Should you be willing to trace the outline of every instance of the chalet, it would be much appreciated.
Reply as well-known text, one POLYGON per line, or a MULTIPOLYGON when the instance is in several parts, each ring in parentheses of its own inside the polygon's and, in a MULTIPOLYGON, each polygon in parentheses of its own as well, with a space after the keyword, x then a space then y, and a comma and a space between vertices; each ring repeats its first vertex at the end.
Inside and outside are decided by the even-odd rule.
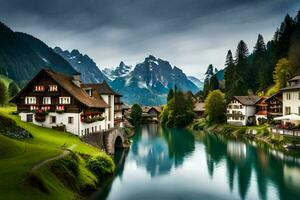
POLYGON ((121 100, 122 95, 119 94, 112 90, 110 86, 108 85, 106 81, 101 82, 103 83, 95 84, 82 84, 81 87, 83 89, 91 96, 95 97, 99 94, 102 98, 110 107, 108 110, 108 113, 106 113, 106 116, 108 116, 108 122, 109 127, 113 127, 114 125, 119 126, 121 125, 123 120, 122 107, 123 103, 121 100), (114 119, 112 119, 112 116, 114 116, 114 119))
POLYGON ((151 106, 153 107, 148 106, 144 106, 143 108, 142 106, 142 122, 145 123, 158 123, 159 121, 159 117, 162 110, 162 107, 160 106, 151 106))
POLYGON ((228 104, 227 107, 227 122, 231 124, 242 125, 253 124, 255 123, 256 105, 256 104, 261 98, 257 96, 252 95, 250 96, 234 96, 228 104))
POLYGON ((268 117, 268 104, 266 102, 266 98, 264 97, 262 97, 259 101, 255 103, 256 109, 255 117, 256 121, 256 124, 259 124, 259 122, 261 119, 265 119, 265 121, 268 117))
POLYGON ((115 97, 98 93, 82 84, 80 80, 80 74, 76 74, 72 76, 61 74, 48 69, 42 69, 10 102, 17 104, 17 109, 22 121, 32 122, 37 125, 50 128, 59 128, 77 135, 81 136, 89 133, 108 129, 114 127, 114 98, 115 97))
POLYGON ((283 106, 282 92, 278 92, 264 100, 267 105, 268 105, 267 110, 269 118, 270 117, 277 117, 282 116, 283 106))
POLYGON ((199 118, 203 117, 205 110, 205 103, 203 102, 196 102, 194 105, 194 112, 196 113, 196 117, 199 118))
POLYGON ((289 85, 288 87, 281 89, 282 95, 282 101, 283 111, 283 115, 295 114, 300 115, 300 76, 296 76, 288 81, 289 85))

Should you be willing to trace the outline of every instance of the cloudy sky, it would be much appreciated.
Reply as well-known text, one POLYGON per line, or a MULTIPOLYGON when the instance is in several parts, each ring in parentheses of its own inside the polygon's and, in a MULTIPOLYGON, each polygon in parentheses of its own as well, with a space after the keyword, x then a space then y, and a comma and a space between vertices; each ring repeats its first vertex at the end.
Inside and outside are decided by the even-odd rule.
POLYGON ((223 67, 226 54, 228 49, 235 51, 238 41, 242 39, 246 41, 251 52, 259 32, 264 35, 265 40, 270 40, 274 32, 284 17, 288 13, 294 16, 300 8, 300 0, 81 0, 53 0, 49 1, 35 0, 0 0, 0 20, 10 26, 13 30, 27 32, 42 40, 52 47, 59 46, 65 49, 77 49, 93 58, 100 68, 117 66, 122 59, 127 64, 133 65, 144 60, 144 58, 150 54, 168 61, 173 65, 180 67, 188 74, 201 78, 208 65, 212 64, 219 68, 223 67))

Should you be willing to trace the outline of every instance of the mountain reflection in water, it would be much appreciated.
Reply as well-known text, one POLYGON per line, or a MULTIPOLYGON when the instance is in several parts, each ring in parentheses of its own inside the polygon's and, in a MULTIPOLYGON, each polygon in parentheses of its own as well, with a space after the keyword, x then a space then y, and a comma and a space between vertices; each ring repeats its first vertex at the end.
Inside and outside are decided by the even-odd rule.
POLYGON ((129 152, 124 151, 120 151, 115 155, 115 159, 118 169, 114 177, 104 183, 99 190, 93 197, 93 199, 209 199, 260 199, 264 200, 269 199, 300 199, 300 159, 296 157, 287 156, 280 152, 274 150, 270 150, 266 144, 255 143, 250 144, 239 141, 230 140, 223 136, 212 134, 194 133, 187 130, 179 130, 163 128, 156 125, 146 125, 136 130, 136 134, 132 139, 132 145, 129 152))

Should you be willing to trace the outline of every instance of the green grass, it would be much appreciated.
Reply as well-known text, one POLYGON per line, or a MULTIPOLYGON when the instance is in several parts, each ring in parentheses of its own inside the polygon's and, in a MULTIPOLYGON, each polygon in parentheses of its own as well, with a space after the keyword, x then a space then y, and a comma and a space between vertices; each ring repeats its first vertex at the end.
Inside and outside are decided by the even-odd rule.
MULTIPOLYGON (((75 194, 62 184, 54 174, 50 170, 50 164, 41 167, 36 173, 37 177, 48 187, 50 192, 48 194, 41 192, 37 189, 28 185, 25 180, 33 166, 49 158, 53 157, 62 153, 63 149, 71 147, 73 152, 95 155, 104 154, 100 150, 81 141, 80 138, 71 134, 57 131, 33 125, 32 123, 22 122, 18 115, 11 115, 12 111, 16 111, 16 107, 7 107, 3 108, 0 108, 0 114, 16 121, 17 125, 27 130, 33 135, 34 139, 27 139, 17 140, 6 137, 0 134, 0 183, 0 199, 73 199, 75 194)), ((95 177, 90 172, 86 170, 84 162, 81 159, 80 164, 80 171, 79 180, 82 184, 95 182, 95 177)))

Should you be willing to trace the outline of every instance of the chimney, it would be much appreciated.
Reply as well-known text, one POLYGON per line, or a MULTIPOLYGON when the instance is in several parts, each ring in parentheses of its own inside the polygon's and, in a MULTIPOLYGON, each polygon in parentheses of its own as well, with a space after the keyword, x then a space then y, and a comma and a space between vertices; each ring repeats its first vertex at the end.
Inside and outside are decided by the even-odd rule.
POLYGON ((81 79, 80 81, 81 74, 79 73, 77 73, 73 75, 73 80, 72 80, 75 85, 80 88, 81 86, 81 79))

